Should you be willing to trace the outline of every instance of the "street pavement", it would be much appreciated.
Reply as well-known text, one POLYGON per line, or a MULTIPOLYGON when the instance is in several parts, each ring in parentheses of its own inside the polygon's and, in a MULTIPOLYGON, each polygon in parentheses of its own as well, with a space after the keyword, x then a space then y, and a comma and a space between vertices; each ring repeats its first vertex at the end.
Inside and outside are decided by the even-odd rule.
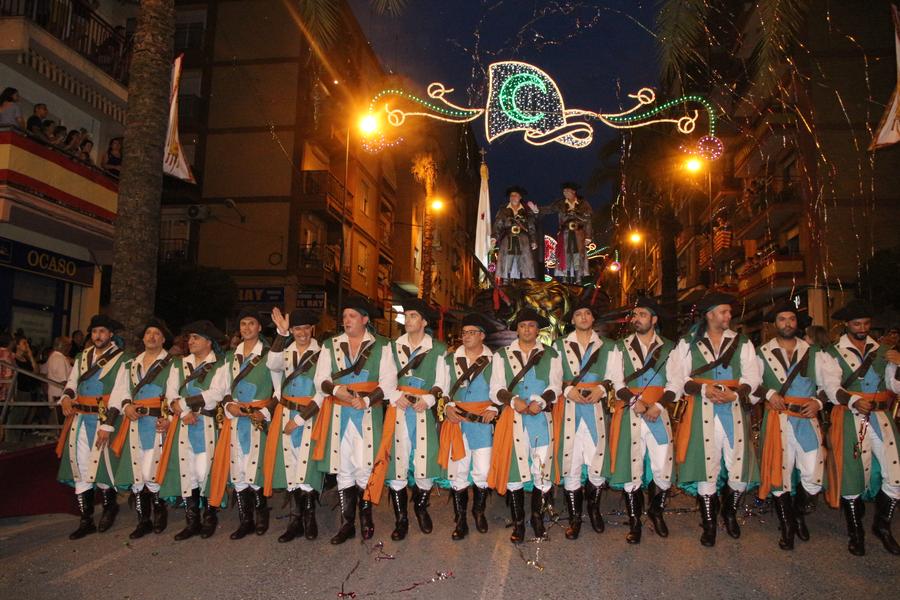
MULTIPOLYGON (((134 515, 124 506, 113 529, 72 543, 66 535, 77 526, 77 517, 61 514, 0 520, 0 598, 109 599, 210 598, 218 599, 321 598, 350 598, 518 599, 609 598, 897 598, 900 587, 900 558, 887 554, 868 530, 873 509, 867 505, 867 556, 857 558, 847 553, 842 514, 821 504, 808 520, 813 539, 788 553, 777 548, 777 522, 773 514, 757 512, 751 501, 740 540, 732 540, 720 526, 717 546, 711 549, 699 546, 699 517, 690 498, 678 496, 670 504, 669 539, 658 538, 645 519, 643 542, 637 546, 626 545, 620 494, 604 493, 603 510, 608 514, 606 532, 597 536, 586 520, 579 541, 566 541, 561 526, 550 526, 548 540, 513 546, 508 540, 507 511, 503 498, 492 496, 488 505, 490 531, 483 535, 474 530, 465 541, 451 541, 452 511, 446 490, 432 496, 435 531, 429 536, 421 534, 413 521, 408 539, 398 543, 390 541, 393 518, 386 500, 375 510, 376 536, 364 545, 358 538, 338 547, 327 542, 338 526, 335 492, 325 492, 319 512, 320 536, 314 543, 301 539, 285 545, 276 542, 287 523, 288 509, 276 494, 269 533, 234 542, 227 538, 238 522, 235 510, 222 511, 218 531, 212 539, 176 542, 171 538, 183 525, 183 511, 170 509, 170 525, 165 533, 130 542, 128 535, 135 523, 134 515)), ((563 506, 562 493, 557 491, 556 506, 563 506)))

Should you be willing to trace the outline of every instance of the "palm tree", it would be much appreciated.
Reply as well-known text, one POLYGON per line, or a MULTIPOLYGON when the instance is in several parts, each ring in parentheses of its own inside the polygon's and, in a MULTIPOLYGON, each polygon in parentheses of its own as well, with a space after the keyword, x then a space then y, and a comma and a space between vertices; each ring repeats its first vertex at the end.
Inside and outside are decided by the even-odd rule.
MULTIPOLYGON (((141 0, 141 9, 134 38, 133 56, 130 69, 128 114, 124 137, 123 162, 120 182, 113 262, 114 266, 111 285, 111 313, 125 325, 129 344, 134 344, 133 332, 153 313, 156 294, 160 212, 163 179, 162 164, 168 117, 169 90, 175 27, 175 0, 141 0)), ((310 42, 326 47, 335 42, 341 29, 341 10, 348 10, 344 0, 299 0, 301 18, 311 37, 310 42)), ((377 13, 398 14, 405 7, 407 0, 370 0, 377 13)))

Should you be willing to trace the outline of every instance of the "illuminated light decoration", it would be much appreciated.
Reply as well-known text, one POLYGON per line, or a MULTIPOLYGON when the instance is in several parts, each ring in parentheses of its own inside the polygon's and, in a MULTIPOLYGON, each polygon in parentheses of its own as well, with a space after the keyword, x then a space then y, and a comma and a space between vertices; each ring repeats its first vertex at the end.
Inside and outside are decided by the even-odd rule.
POLYGON ((398 137, 392 140, 388 140, 383 134, 378 136, 368 137, 363 139, 361 146, 365 151, 372 153, 377 153, 399 146, 405 141, 403 137, 398 137))
POLYGON ((703 136, 697 143, 697 147, 696 154, 710 161, 714 161, 721 157, 724 151, 724 145, 720 139, 714 136, 703 136))
POLYGON ((621 269, 621 264, 617 261, 613 261, 608 267, 608 269, 612 272, 617 272, 621 269))
POLYGON ((702 137, 696 153, 711 157, 721 155, 721 141, 715 137, 716 118, 713 107, 703 96, 686 95, 653 107, 657 97, 651 88, 643 88, 628 97, 638 101, 632 108, 616 113, 603 113, 580 109, 567 109, 558 86, 548 74, 533 65, 517 61, 502 61, 489 65, 487 101, 485 109, 465 108, 452 103, 444 97, 453 91, 439 82, 428 85, 427 93, 432 102, 400 89, 387 89, 376 94, 370 102, 369 113, 376 117, 383 111, 389 124, 395 127, 401 127, 409 116, 421 116, 454 123, 466 123, 485 115, 485 130, 488 143, 515 130, 523 132, 525 141, 532 145, 540 146, 555 142, 574 148, 587 147, 593 140, 593 127, 588 121, 595 120, 615 129, 631 129, 659 123, 673 123, 681 134, 694 133, 701 111, 695 109, 679 117, 670 117, 663 114, 679 106, 692 103, 699 104, 707 115, 709 127, 708 135, 702 137), (410 111, 387 102, 389 98, 423 107, 410 111))
POLYGON ((609 246, 598 247, 596 243, 592 242, 587 246, 586 256, 588 260, 602 257, 606 257, 606 254, 603 254, 603 251, 607 250, 609 246))

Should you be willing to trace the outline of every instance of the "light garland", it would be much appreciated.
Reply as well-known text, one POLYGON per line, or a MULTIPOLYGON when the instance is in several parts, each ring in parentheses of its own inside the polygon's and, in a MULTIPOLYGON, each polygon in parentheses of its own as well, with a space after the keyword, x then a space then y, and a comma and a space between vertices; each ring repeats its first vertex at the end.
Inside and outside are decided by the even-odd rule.
MULTIPOLYGON (((593 141, 593 126, 587 121, 594 120, 616 129, 632 129, 660 123, 672 123, 681 134, 689 135, 695 131, 701 111, 694 109, 679 117, 668 117, 663 114, 676 107, 693 103, 701 106, 708 118, 708 133, 699 140, 696 153, 712 161, 722 154, 722 142, 715 137, 716 121, 714 106, 700 95, 685 95, 650 108, 656 101, 655 91, 647 87, 628 97, 637 101, 633 107, 617 113, 603 113, 582 109, 566 109, 559 86, 548 74, 534 65, 518 61, 501 61, 489 65, 486 108, 466 108, 452 103, 445 97, 454 90, 437 81, 427 87, 428 101, 402 89, 393 88, 380 91, 370 101, 369 114, 376 118, 383 112, 387 123, 394 127, 401 127, 408 117, 420 116, 453 123, 466 123, 485 115, 485 134, 489 143, 508 133, 521 131, 526 142, 537 147, 555 142, 574 148, 584 148, 593 141), (403 104, 411 103, 422 108, 415 110, 407 110, 389 102, 388 98, 395 98, 403 104)), ((370 145, 372 153, 393 146, 395 142, 381 142, 370 145)))

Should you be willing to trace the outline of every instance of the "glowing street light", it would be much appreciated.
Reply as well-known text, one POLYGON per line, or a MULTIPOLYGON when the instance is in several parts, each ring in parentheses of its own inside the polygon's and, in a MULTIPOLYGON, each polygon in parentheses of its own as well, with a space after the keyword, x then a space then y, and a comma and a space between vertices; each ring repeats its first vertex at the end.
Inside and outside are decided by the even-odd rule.
POLYGON ((608 270, 612 272, 617 272, 621 269, 621 265, 618 261, 614 261, 607 266, 608 270))
POLYGON ((642 239, 643 239, 641 233, 640 233, 636 231, 635 232, 631 232, 628 239, 631 243, 636 245, 640 243, 641 243, 642 239))
POLYGON ((687 159, 684 165, 687 171, 692 173, 696 173, 702 170, 704 165, 703 161, 701 159, 694 157, 687 159))
POLYGON ((444 201, 440 198, 433 198, 430 203, 430 206, 433 212, 440 212, 444 207, 444 201))
POLYGON ((379 124, 377 118, 373 114, 369 113, 362 117, 359 122, 359 127, 362 133, 367 136, 374 134, 379 128, 379 124))

